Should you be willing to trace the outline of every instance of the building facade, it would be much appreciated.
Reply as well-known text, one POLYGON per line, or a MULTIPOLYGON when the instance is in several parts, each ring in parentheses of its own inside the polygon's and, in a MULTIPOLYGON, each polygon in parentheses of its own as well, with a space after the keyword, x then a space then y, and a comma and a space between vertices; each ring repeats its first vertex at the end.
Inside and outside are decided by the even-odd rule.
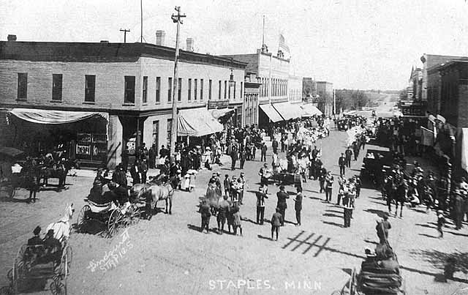
POLYGON ((251 73, 247 73, 244 81, 245 85, 244 98, 244 103, 243 107, 244 119, 243 126, 249 126, 258 125, 258 114, 259 96, 261 84, 260 81, 255 74, 251 73))
POLYGON ((303 99, 302 92, 303 92, 302 77, 294 75, 290 75, 288 81, 288 98, 289 102, 294 103, 301 103, 303 99))
MULTIPOLYGON (((148 147, 154 144, 158 148, 162 145, 170 145, 172 117, 174 54, 176 49, 167 47, 141 43, 79 43, 25 42, 7 41, 0 44, 0 107, 8 111, 15 109, 31 109, 68 112, 72 116, 81 111, 99 115, 77 122, 50 126, 46 125, 36 126, 30 122, 25 122, 8 113, 9 124, 1 130, 10 136, 3 136, 0 144, 19 146, 31 139, 27 132, 22 133, 18 130, 43 130, 41 134, 31 149, 37 151, 48 149, 52 138, 55 144, 62 142, 71 143, 68 148, 71 155, 89 162, 104 161, 112 166, 119 162, 124 146, 132 152, 143 143, 148 147)), ((225 100, 233 104, 242 105, 244 98, 244 80, 246 64, 226 58, 184 51, 180 51, 177 87, 175 97, 179 109, 195 109, 206 110, 207 101, 225 100)))

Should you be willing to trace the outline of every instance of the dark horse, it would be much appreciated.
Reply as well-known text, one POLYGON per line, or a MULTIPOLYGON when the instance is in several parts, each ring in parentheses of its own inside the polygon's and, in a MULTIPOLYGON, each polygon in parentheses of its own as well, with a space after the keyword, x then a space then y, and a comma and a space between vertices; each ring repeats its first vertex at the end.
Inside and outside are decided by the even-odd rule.
POLYGON ((65 187, 66 177, 68 173, 68 169, 66 168, 64 164, 59 162, 60 163, 55 163, 53 164, 49 167, 44 165, 40 165, 39 172, 39 179, 42 179, 42 186, 48 186, 48 179, 51 178, 57 178, 59 182, 58 184, 58 188, 59 190, 65 187))

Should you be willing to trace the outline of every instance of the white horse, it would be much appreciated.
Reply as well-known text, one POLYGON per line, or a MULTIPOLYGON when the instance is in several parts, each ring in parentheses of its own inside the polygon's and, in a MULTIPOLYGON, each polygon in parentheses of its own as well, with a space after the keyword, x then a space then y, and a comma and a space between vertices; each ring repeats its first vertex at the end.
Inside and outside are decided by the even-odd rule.
POLYGON ((64 214, 62 218, 58 221, 54 223, 49 224, 47 228, 46 229, 46 234, 51 228, 54 232, 54 238, 58 239, 63 245, 63 242, 67 241, 70 235, 71 228, 70 224, 70 220, 72 219, 73 214, 75 210, 73 207, 73 203, 69 204, 71 205, 66 205, 64 214))

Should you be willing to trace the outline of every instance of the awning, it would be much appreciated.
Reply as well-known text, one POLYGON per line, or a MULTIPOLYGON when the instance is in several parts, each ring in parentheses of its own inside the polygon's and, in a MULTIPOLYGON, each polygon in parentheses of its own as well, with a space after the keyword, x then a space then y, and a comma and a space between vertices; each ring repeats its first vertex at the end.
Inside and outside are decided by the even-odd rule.
POLYGON ((263 104, 265 105, 260 105, 261 110, 262 109, 272 122, 277 123, 275 122, 283 121, 283 119, 281 116, 271 104, 263 104))
POLYGON ((178 136, 191 136, 198 137, 223 131, 223 125, 218 122, 207 109, 203 108, 198 108, 194 109, 190 109, 180 110, 178 114, 178 136))
POLYGON ((220 109, 213 109, 209 111, 214 118, 217 119, 218 119, 232 112, 234 112, 234 109, 224 108, 220 109))
POLYGON ((10 111, 10 113, 21 119, 31 122, 41 124, 60 124, 71 123, 79 121, 90 118, 96 115, 98 115, 102 117, 108 121, 108 113, 92 112, 70 111, 49 110, 35 109, 15 108, 10 111))
POLYGON ((295 119, 301 117, 303 112, 302 108, 297 104, 291 104, 290 102, 286 102, 284 103, 278 103, 273 105, 274 107, 283 118, 285 120, 295 119))
POLYGON ((0 155, 5 155, 14 158, 24 153, 24 152, 18 149, 11 147, 6 147, 2 146, 1 148, 0 146, 0 155))
POLYGON ((323 114, 318 108, 311 104, 305 104, 301 106, 301 107, 303 111, 302 116, 308 116, 321 115, 323 114))

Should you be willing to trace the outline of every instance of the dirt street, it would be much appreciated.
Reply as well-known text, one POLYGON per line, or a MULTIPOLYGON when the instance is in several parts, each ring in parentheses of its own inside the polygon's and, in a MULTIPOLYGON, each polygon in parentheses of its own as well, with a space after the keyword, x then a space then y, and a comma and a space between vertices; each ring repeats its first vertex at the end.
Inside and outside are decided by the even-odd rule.
MULTIPOLYGON (((350 228, 343 228, 343 208, 333 205, 336 201, 339 154, 345 150, 346 132, 332 131, 331 136, 316 143, 323 151, 322 158, 326 168, 333 170, 335 181, 332 203, 324 203, 325 195, 318 193, 319 187, 318 181, 309 180, 303 184, 304 196, 301 226, 296 226, 293 195, 289 198, 285 226, 281 228, 279 241, 270 241, 270 224, 256 225, 256 201, 254 191, 258 190, 258 172, 262 164, 258 161, 247 161, 243 170, 247 175, 248 189, 240 211, 243 221, 243 237, 226 234, 220 235, 213 231, 207 234, 199 232, 201 220, 197 205, 212 172, 219 171, 223 179, 225 174, 238 176, 241 170, 230 171, 229 161, 211 171, 203 170, 197 175, 195 191, 190 192, 175 191, 172 216, 161 211, 150 221, 142 220, 139 224, 129 227, 124 234, 108 239, 88 234, 73 233, 70 242, 73 249, 73 260, 68 281, 68 294, 331 294, 345 285, 353 268, 359 269, 365 255, 363 250, 367 247, 374 248, 378 240, 375 230, 376 221, 386 208, 379 191, 368 188, 362 188, 361 197, 357 199, 350 228), (112 254, 117 256, 116 262, 108 268, 103 267, 104 261, 112 254)), ((449 253, 466 253, 467 225, 458 232, 449 221, 443 239, 437 239, 436 216, 434 212, 426 213, 423 207, 414 209, 404 208, 403 218, 390 218, 391 228, 389 235, 390 243, 398 256, 408 294, 467 294, 468 276, 460 271, 455 274, 455 280, 444 283, 436 281, 443 272, 443 262, 449 253)), ((13 203, 2 195, 0 206, 0 287, 9 284, 5 274, 11 267, 18 248, 30 237, 35 226, 41 225, 43 229, 50 223, 60 218, 66 203, 74 203, 76 211, 74 221, 84 204, 83 198, 88 194, 94 175, 92 171, 79 171, 77 177, 68 177, 67 182, 69 189, 60 193, 51 190, 38 193, 39 201, 33 205, 22 202, 27 192, 21 190, 13 203)), ((277 186, 269 185, 271 196, 266 202, 265 218, 269 220, 275 210, 277 186)), ((346 172, 347 177, 360 173, 364 151, 346 172)), ((32 289, 29 293, 50 294, 47 289, 32 289)), ((216 221, 211 218, 210 228, 216 228, 216 221)), ((268 163, 271 164, 271 147, 268 151, 268 163)), ((293 186, 288 186, 286 191, 295 192, 293 186)))

